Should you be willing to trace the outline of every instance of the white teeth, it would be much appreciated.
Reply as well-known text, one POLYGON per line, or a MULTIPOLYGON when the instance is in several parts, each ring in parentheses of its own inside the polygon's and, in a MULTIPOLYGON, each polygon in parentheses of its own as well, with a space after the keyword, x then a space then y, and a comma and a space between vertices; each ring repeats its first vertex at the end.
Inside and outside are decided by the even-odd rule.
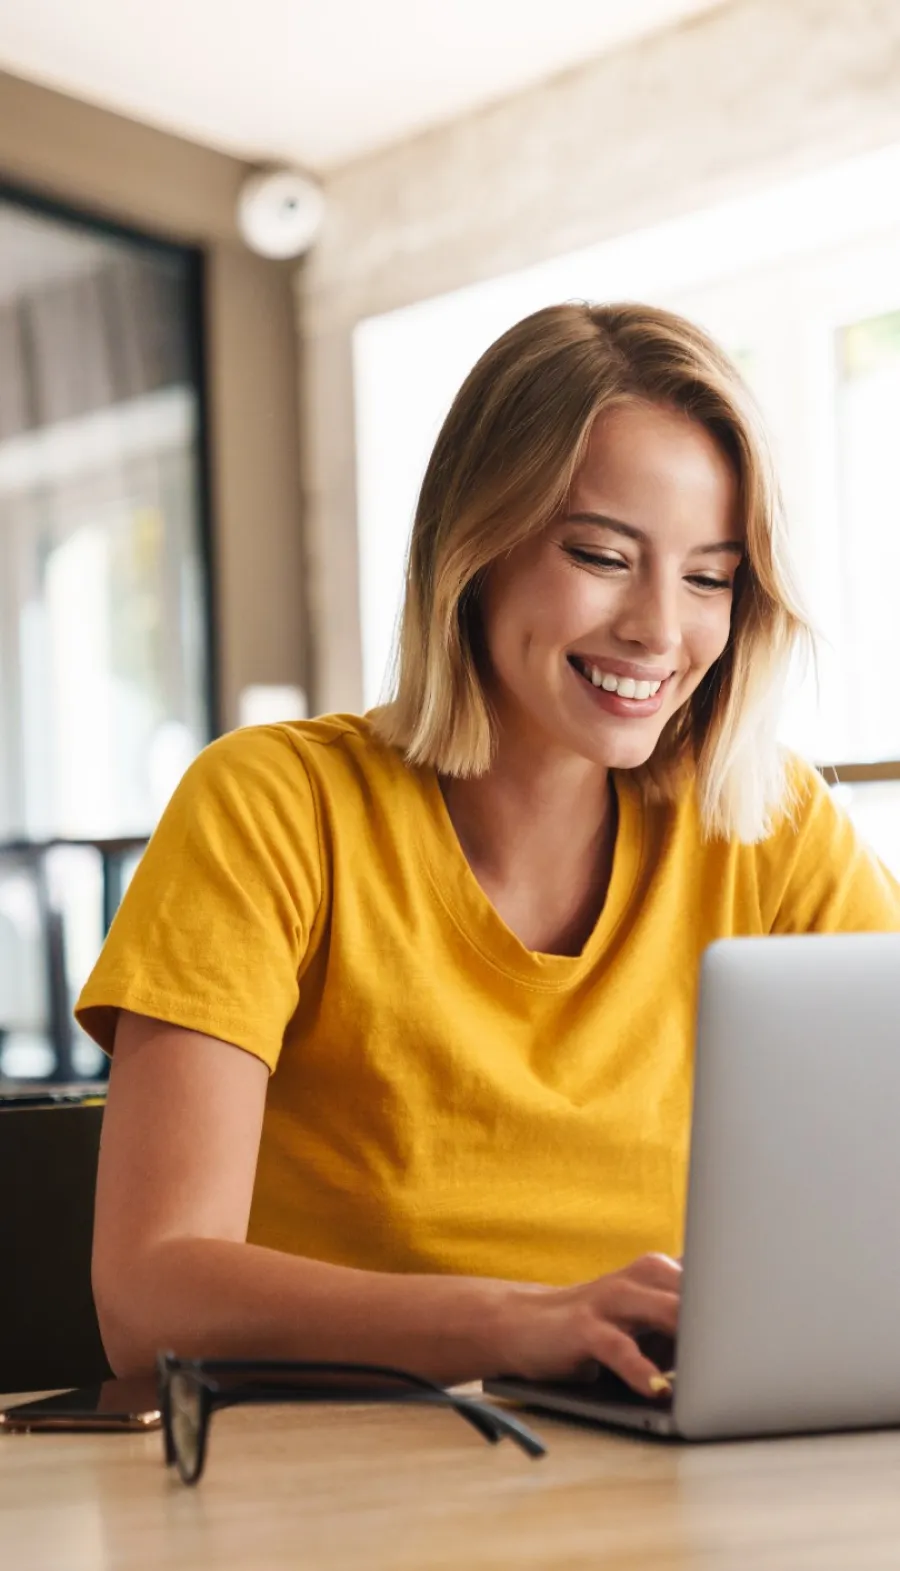
POLYGON ((619 696, 637 701, 644 701, 656 695, 662 685, 661 681, 638 680, 628 677, 619 678, 612 674, 603 672, 595 666, 585 664, 582 669, 593 685, 607 692, 616 692, 619 696))

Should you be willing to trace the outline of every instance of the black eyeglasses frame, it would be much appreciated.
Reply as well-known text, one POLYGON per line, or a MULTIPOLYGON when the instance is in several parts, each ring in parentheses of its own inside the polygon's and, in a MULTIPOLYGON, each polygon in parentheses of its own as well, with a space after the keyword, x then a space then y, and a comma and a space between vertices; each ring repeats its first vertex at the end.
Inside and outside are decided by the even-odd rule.
POLYGON ((317 1361, 181 1358, 169 1351, 160 1351, 156 1359, 166 1467, 175 1466, 184 1484, 195 1485, 204 1472, 212 1412, 234 1405, 277 1405, 301 1402, 358 1403, 420 1403, 450 1407, 492 1445, 508 1437, 529 1457, 535 1460, 547 1454, 543 1442, 519 1419, 475 1398, 455 1392, 410 1371, 375 1364, 317 1361), (173 1430, 171 1387, 173 1376, 183 1377, 196 1389, 198 1404, 196 1458, 187 1460, 179 1450, 173 1430), (392 1381, 409 1391, 380 1392, 372 1382, 392 1381), (358 1377, 359 1384, 340 1384, 339 1378, 358 1377), (310 1386, 289 1382, 302 1380, 310 1376, 310 1386))

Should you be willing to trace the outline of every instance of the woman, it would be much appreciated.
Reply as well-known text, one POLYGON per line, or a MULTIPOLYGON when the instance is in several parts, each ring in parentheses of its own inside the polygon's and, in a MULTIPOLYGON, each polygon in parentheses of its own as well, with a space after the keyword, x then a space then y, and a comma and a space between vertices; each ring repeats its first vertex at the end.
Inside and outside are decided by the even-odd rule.
POLYGON ((702 947, 723 935, 900 928, 900 888, 858 840, 814 770, 782 756, 774 741, 775 693, 805 624, 787 580, 777 501, 755 415, 736 370, 701 331, 648 307, 567 305, 540 311, 500 338, 472 371, 450 411, 427 469, 414 525, 395 701, 371 714, 237 731, 212 744, 187 772, 145 854, 77 1009, 80 1022, 113 1056, 98 1183, 94 1275, 99 1320, 112 1366, 122 1373, 148 1368, 159 1345, 192 1354, 376 1360, 452 1380, 502 1373, 559 1377, 597 1359, 646 1395, 658 1373, 637 1335, 676 1332, 696 981, 702 947))

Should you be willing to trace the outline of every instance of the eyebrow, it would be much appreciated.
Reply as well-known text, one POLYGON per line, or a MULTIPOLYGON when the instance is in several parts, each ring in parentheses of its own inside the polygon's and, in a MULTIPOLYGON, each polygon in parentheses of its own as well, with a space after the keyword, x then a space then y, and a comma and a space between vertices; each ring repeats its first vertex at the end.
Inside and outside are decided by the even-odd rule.
MULTIPOLYGON (((638 527, 599 513, 589 511, 567 514, 566 522, 578 522, 595 525, 640 543, 650 543, 650 537, 638 527)), ((745 551, 743 543, 737 540, 712 543, 694 548, 690 554, 695 555, 710 555, 726 553, 743 558, 745 551)))

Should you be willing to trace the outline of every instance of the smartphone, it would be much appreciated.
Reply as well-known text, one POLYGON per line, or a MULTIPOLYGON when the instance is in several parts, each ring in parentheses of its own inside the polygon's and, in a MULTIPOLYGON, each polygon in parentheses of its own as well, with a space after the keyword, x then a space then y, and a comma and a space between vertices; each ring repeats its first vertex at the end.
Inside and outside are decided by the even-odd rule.
POLYGON ((99 1385, 68 1391, 0 1411, 0 1432, 52 1431, 146 1431, 159 1428, 161 1424, 157 1384, 154 1376, 109 1380, 99 1385))

